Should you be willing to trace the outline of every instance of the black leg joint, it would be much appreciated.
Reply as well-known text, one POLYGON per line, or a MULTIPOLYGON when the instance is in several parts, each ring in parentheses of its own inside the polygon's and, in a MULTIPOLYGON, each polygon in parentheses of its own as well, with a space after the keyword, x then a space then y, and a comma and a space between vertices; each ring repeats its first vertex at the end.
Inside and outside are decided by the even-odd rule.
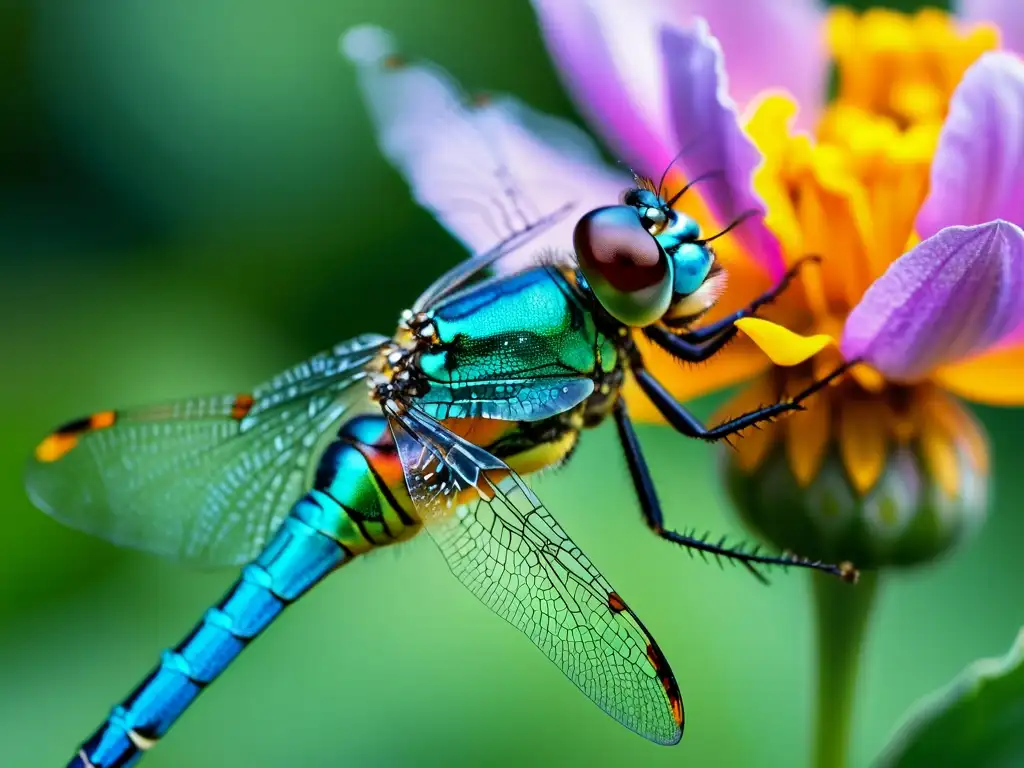
POLYGON ((700 420, 674 399, 670 392, 647 371, 639 366, 634 368, 633 372, 639 386, 655 407, 674 429, 687 436, 713 442, 730 437, 749 427, 771 421, 783 414, 804 409, 803 402, 845 373, 853 363, 845 363, 824 378, 814 383, 793 397, 762 407, 709 428, 705 427, 700 420))
POLYGON ((654 343, 678 359, 685 362, 702 362, 707 360, 719 351, 736 336, 738 329, 733 325, 729 324, 716 334, 711 334, 708 338, 694 342, 688 334, 674 334, 660 326, 650 326, 644 329, 644 334, 654 343))
POLYGON ((856 580, 856 571, 850 564, 834 565, 790 555, 776 556, 761 554, 757 545, 751 548, 741 543, 735 546, 726 546, 725 536, 713 544, 707 534, 703 538, 690 534, 685 534, 665 529, 663 515, 652 478, 624 402, 620 399, 614 407, 613 413, 619 437, 646 524, 659 537, 684 547, 691 553, 696 552, 706 559, 709 554, 720 563, 724 560, 741 564, 762 583, 768 582, 757 566, 789 566, 812 569, 836 575, 847 581, 856 580))

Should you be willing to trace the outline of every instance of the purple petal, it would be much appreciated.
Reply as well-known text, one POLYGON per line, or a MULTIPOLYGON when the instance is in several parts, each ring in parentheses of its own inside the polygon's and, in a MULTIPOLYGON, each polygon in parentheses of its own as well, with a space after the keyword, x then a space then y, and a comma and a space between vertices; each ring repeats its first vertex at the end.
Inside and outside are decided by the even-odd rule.
POLYGON ((689 26, 695 16, 706 20, 722 48, 729 77, 729 94, 744 109, 757 95, 771 89, 784 89, 792 95, 800 108, 796 121, 798 128, 810 128, 825 98, 828 72, 828 53, 824 28, 824 4, 811 0, 687 0, 674 2, 670 12, 679 29, 689 26))
POLYGON ((572 253, 572 231, 577 218, 591 208, 616 203, 624 189, 631 186, 631 177, 604 164, 594 143, 585 133, 566 121, 537 112, 508 96, 485 97, 472 102, 445 71, 429 63, 406 63, 398 56, 392 36, 377 27, 359 27, 348 32, 341 41, 343 51, 356 66, 359 80, 384 155, 408 181, 418 202, 432 212, 440 222, 475 254, 483 253, 572 204, 572 210, 561 216, 557 223, 525 241, 527 246, 515 258, 502 260, 502 270, 514 270, 533 262, 542 250, 572 253))
MULTIPOLYGON (((709 174, 717 174, 697 186, 700 195, 720 224, 727 225, 749 209, 765 213, 763 204, 753 190, 752 176, 762 159, 760 153, 739 125, 735 106, 728 96, 721 49, 703 21, 698 18, 690 30, 682 32, 665 28, 660 35, 670 99, 671 118, 682 155, 677 164, 690 180, 709 174)), ((762 215, 747 220, 735 230, 735 235, 743 244, 749 254, 765 267, 772 277, 777 278, 785 271, 785 267, 778 241, 765 225, 762 215)))
POLYGON ((532 0, 551 55, 583 112, 622 158, 648 170, 671 157, 673 151, 666 100, 671 98, 663 81, 664 66, 660 60, 659 35, 665 27, 686 33, 700 17, 709 22, 724 51, 732 84, 731 95, 743 108, 763 91, 782 88, 792 94, 800 105, 799 127, 810 126, 825 95, 828 62, 822 5, 815 0, 678 0, 668 3, 646 0, 532 0))
POLYGON ((600 0, 532 0, 538 22, 550 53, 566 86, 582 113, 619 158, 640 172, 652 175, 667 163, 672 154, 662 70, 656 43, 657 19, 647 3, 628 4, 600 0))
POLYGON ((936 367, 985 351, 1024 321, 1024 232, 1015 224, 1000 220, 972 227, 950 227, 942 230, 895 261, 871 286, 846 320, 841 347, 846 359, 861 358, 887 377, 897 381, 914 381, 926 376, 936 367))
POLYGON ((959 15, 967 22, 990 22, 999 27, 1002 47, 1020 53, 1024 53, 1024 15, 1019 0, 961 0, 959 4, 959 15))
MULTIPOLYGON (((618 0, 532 0, 550 52, 583 112, 618 156, 640 173, 657 179, 680 150, 687 150, 677 164, 690 180, 707 171, 723 172, 721 178, 702 183, 699 194, 707 201, 722 227, 748 209, 764 210, 752 189, 751 176, 760 161, 760 154, 739 127, 736 107, 727 94, 721 49, 702 19, 689 17, 687 3, 667 8, 647 2, 625 3, 618 0)), ((747 220, 735 233, 750 255, 777 279, 785 269, 778 241, 759 217, 747 220)), ((760 19, 788 17, 774 2, 744 0, 744 9, 760 19)), ((813 66, 801 64, 804 77, 823 79, 825 70, 817 58, 813 66)), ((817 34, 791 50, 817 52, 817 34)), ((737 47, 745 47, 748 41, 737 31, 732 39, 737 47)), ((723 10, 718 16, 725 27, 732 21, 723 10)), ((762 36, 773 34, 774 27, 762 28, 762 36)), ((786 55, 772 54, 773 61, 782 62, 786 55)), ((788 20, 794 35, 799 25, 788 20)), ((727 0, 726 6, 731 7, 740 1, 727 0)))
POLYGON ((922 238, 929 237, 945 227, 977 224, 1001 218, 1024 226, 1024 84, 1024 64, 1012 54, 997 52, 985 54, 968 69, 953 96, 931 168, 930 192, 918 215, 916 229, 922 238))

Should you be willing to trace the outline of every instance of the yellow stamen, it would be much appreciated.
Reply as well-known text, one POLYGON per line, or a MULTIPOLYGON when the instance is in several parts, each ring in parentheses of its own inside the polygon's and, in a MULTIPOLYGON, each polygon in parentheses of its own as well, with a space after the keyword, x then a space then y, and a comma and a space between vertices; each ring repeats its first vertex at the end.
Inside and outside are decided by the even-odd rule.
POLYGON ((942 426, 935 422, 924 422, 919 437, 922 455, 928 472, 938 483, 943 492, 950 498, 956 498, 960 484, 960 475, 955 445, 951 436, 942 426))
POLYGON ((928 8, 910 16, 886 9, 870 9, 859 15, 847 8, 837 8, 830 11, 827 29, 829 42, 838 70, 838 101, 878 115, 889 117, 901 126, 942 120, 952 93, 967 67, 984 52, 998 46, 998 31, 991 25, 981 25, 965 31, 958 29, 950 15, 928 8))
MULTIPOLYGON (((820 122, 818 134, 821 147, 844 156, 847 177, 830 181, 850 207, 845 216, 855 221, 859 250, 855 259, 867 266, 858 278, 869 282, 881 274, 893 259, 907 249, 917 211, 927 192, 930 164, 938 139, 940 123, 917 124, 901 131, 891 119, 870 113, 839 101, 828 109, 820 122)), ((861 283, 857 287, 861 293, 868 283, 861 283)))
POLYGON ((754 108, 746 129, 766 159, 754 177, 754 186, 768 207, 767 223, 776 233, 790 262, 811 253, 823 256, 820 274, 808 269, 804 282, 807 303, 817 323, 832 315, 843 317, 857 303, 865 290, 914 241, 913 224, 927 191, 929 168, 950 96, 965 69, 983 51, 996 46, 995 30, 981 27, 969 33, 959 33, 949 16, 929 10, 910 16, 877 8, 858 15, 847 9, 835 9, 830 14, 829 38, 840 75, 838 95, 822 115, 814 137, 793 133, 790 126, 797 107, 784 95, 765 96, 754 108))
MULTIPOLYGON (((807 487, 818 473, 825 455, 831 435, 832 408, 828 392, 820 392, 805 403, 806 411, 796 419, 791 419, 785 422, 786 434, 786 452, 791 471, 798 484, 802 487, 807 487)), ((810 377, 794 375, 786 389, 791 396, 810 385, 810 377)))
POLYGON ((799 253, 803 248, 803 240, 796 214, 782 171, 787 165, 787 154, 793 140, 790 136, 792 122, 798 108, 793 100, 781 94, 765 96, 752 108, 746 131, 763 154, 764 160, 754 172, 752 182, 755 190, 764 202, 766 209, 765 223, 776 235, 785 253, 799 253))
POLYGON ((839 442, 840 454, 854 490, 863 496, 875 486, 885 467, 887 459, 887 412, 883 400, 873 397, 854 397, 843 398, 839 406, 839 442))
POLYGON ((974 418, 953 398, 935 386, 924 385, 918 388, 917 405, 922 421, 930 422, 954 441, 960 449, 966 452, 971 464, 976 470, 987 473, 988 469, 988 442, 974 418))

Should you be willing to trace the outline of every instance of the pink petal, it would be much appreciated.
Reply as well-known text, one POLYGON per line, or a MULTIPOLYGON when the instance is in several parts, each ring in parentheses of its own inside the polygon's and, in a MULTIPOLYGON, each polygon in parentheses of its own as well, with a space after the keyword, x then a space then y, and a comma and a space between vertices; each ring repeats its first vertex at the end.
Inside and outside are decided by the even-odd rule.
POLYGON ((538 22, 550 53, 569 91, 589 123, 606 141, 616 155, 640 173, 657 175, 675 152, 669 129, 660 49, 656 43, 659 15, 648 0, 628 4, 613 0, 532 0, 538 22))
POLYGON ((783 89, 793 96, 800 108, 796 121, 797 128, 812 128, 816 116, 825 99, 828 73, 828 53, 824 28, 824 4, 811 0, 675 0, 665 12, 680 29, 688 26, 694 17, 704 17, 720 44, 724 54, 732 98, 744 109, 758 94, 771 89, 783 89))
MULTIPOLYGON (((753 190, 752 176, 762 159, 760 153, 739 125, 735 106, 728 95, 721 49, 703 21, 698 18, 690 30, 681 32, 665 28, 660 35, 670 97, 671 119, 683 154, 677 164, 691 180, 709 173, 721 174, 701 183, 697 189, 720 224, 727 225, 745 211, 754 210, 764 213, 764 205, 753 190)), ((749 254, 766 269, 773 278, 781 276, 785 269, 779 242, 766 226, 762 215, 745 220, 734 232, 749 254)))
POLYGON ((1024 321, 1024 231, 1014 224, 1001 220, 975 226, 945 228, 896 260, 882 276, 874 282, 848 317, 840 347, 847 359, 861 358, 891 380, 912 382, 928 375, 934 368, 983 352, 1024 321))
POLYGON ((959 14, 967 22, 992 22, 999 28, 1002 47, 1020 53, 1024 53, 1024 16, 1019 0, 959 0, 959 14))
POLYGON ((743 108, 766 89, 783 89, 792 94, 800 105, 799 127, 810 126, 825 96, 828 72, 828 56, 825 43, 823 10, 817 0, 631 0, 532 0, 549 49, 566 82, 585 115, 600 130, 620 156, 640 166, 661 148, 671 158, 673 143, 666 116, 671 95, 664 86, 659 37, 665 27, 684 33, 700 18, 706 19, 723 48, 732 85, 731 95, 743 108))
MULTIPOLYGON (((722 227, 748 209, 764 210, 752 189, 751 176, 761 157, 739 126, 736 106, 728 96, 721 48, 703 20, 690 14, 709 8, 709 0, 664 5, 645 0, 629 3, 612 0, 532 0, 549 49, 580 109, 617 155, 639 173, 658 179, 679 151, 688 150, 676 164, 690 180, 707 171, 722 171, 722 179, 703 183, 698 193, 707 201, 722 227)), ((763 0, 742 0, 743 12, 761 23, 761 40, 778 38, 787 41, 821 22, 809 0, 798 0, 789 11, 780 10, 780 3, 763 0), (807 23, 804 27, 795 20, 802 15, 807 23), (776 29, 773 19, 789 31, 776 29)), ((749 219, 735 231, 750 255, 775 279, 785 271, 779 244, 760 218, 749 219)), ((772 64, 783 62, 790 55, 801 60, 797 68, 818 97, 825 72, 817 32, 780 53, 772 42, 772 64)), ((730 30, 737 57, 743 48, 748 71, 770 72, 772 67, 757 66, 757 58, 764 58, 764 47, 747 50, 748 37, 738 29, 730 30)), ((745 72, 740 77, 747 96, 760 88, 745 72)), ((717 12, 723 27, 737 21, 722 9, 717 12)), ((740 0, 726 0, 725 7, 738 9, 740 0)))
POLYGON ((948 226, 977 224, 1001 218, 1024 226, 1024 75, 1024 63, 1010 53, 995 52, 985 54, 967 70, 952 99, 949 113, 941 132, 931 171, 930 193, 919 213, 916 226, 921 237, 926 238, 948 226))
POLYGON ((430 63, 406 63, 397 56, 394 39, 377 27, 360 27, 349 31, 342 39, 342 50, 357 67, 358 77, 384 155, 408 181, 417 200, 474 253, 483 253, 550 215, 564 211, 557 223, 527 240, 525 248, 499 265, 506 272, 536 261, 537 255, 545 251, 571 252, 573 226, 584 211, 615 203, 633 180, 628 174, 606 166, 590 137, 569 122, 540 113, 508 96, 484 97, 473 103, 447 73, 430 63))

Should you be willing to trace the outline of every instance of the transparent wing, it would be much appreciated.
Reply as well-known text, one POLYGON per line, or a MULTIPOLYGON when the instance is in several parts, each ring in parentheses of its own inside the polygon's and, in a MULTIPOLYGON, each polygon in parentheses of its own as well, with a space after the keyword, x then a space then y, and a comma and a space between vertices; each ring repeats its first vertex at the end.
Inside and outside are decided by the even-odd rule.
POLYGON ((322 435, 352 407, 367 402, 365 386, 353 386, 365 376, 363 368, 386 338, 362 335, 291 368, 248 394, 196 398, 131 410, 101 412, 59 428, 38 446, 27 471, 27 488, 33 503, 62 523, 121 545, 208 566, 245 563, 257 554, 303 491, 313 468, 311 460, 322 435))
POLYGON ((631 175, 606 165, 592 140, 574 124, 534 110, 513 98, 498 95, 469 98, 450 74, 428 62, 409 63, 398 53, 393 38, 378 27, 360 27, 349 32, 343 40, 344 52, 356 66, 360 84, 384 154, 407 180, 418 202, 432 212, 442 224, 475 255, 485 254, 505 242, 498 272, 512 272, 535 263, 539 253, 572 255, 572 231, 579 216, 592 208, 616 203, 623 190, 632 185, 631 175), (533 229, 535 224, 572 203, 574 213, 522 242, 525 248, 513 249, 514 234, 533 229))
POLYGON ((457 578, 486 605, 524 633, 599 707, 630 729, 661 745, 680 741, 684 711, 675 678, 659 648, 638 618, 574 543, 517 474, 486 451, 459 438, 420 412, 390 402, 386 407, 413 502, 457 578))

